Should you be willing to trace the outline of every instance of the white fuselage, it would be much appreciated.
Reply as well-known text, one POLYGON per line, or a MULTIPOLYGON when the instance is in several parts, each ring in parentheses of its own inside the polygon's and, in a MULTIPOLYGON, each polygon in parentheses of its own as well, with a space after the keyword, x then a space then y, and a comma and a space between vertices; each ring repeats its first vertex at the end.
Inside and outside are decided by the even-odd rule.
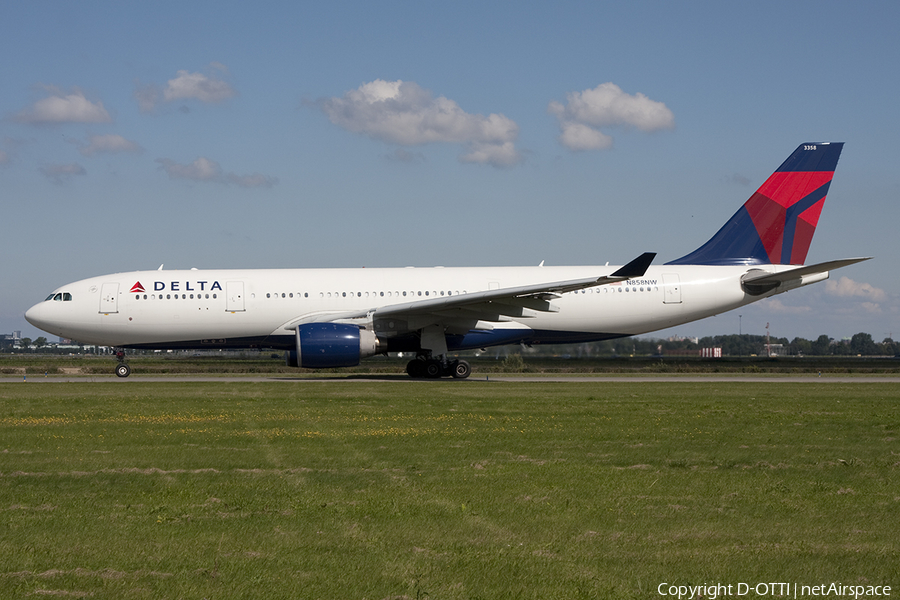
MULTIPOLYGON (((330 315, 369 310, 417 301, 534 284, 600 276, 612 272, 616 267, 580 267, 416 268, 137 271, 84 279, 59 288, 47 300, 32 307, 25 316, 31 323, 51 333, 83 343, 122 347, 173 348, 258 347, 289 348, 294 344, 294 333, 289 327, 299 322, 329 321, 330 315)), ((808 282, 802 282, 760 295, 747 295, 739 282, 750 266, 651 266, 641 278, 567 292, 551 301, 557 311, 529 311, 522 317, 504 317, 491 324, 477 341, 459 339, 451 348, 482 347, 506 343, 544 343, 597 340, 640 334, 712 316, 808 282)), ((375 332, 398 340, 417 327, 416 323, 384 321, 375 332)), ((752 267, 774 272, 791 267, 776 264, 752 267)))

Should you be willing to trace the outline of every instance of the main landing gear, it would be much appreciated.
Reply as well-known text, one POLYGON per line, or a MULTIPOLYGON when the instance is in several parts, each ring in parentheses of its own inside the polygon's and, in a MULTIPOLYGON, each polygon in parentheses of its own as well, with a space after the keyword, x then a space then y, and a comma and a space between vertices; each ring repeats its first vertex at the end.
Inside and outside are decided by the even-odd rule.
POLYGON ((115 373, 118 377, 123 378, 128 377, 131 373, 131 368, 125 361, 125 352, 121 350, 118 350, 115 355, 118 363, 115 369, 115 373))
POLYGON ((451 377, 459 379, 466 379, 471 373, 471 367, 467 361, 463 360, 453 360, 418 357, 408 363, 406 369, 408 375, 415 379, 437 379, 443 377, 451 377))

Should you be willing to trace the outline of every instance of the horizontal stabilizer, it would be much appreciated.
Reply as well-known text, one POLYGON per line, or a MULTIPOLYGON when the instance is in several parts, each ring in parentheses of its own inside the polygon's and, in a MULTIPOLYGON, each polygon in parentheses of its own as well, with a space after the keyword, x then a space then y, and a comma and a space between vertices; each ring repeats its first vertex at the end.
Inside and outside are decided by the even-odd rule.
POLYGON ((761 294, 771 290, 783 283, 796 280, 813 275, 826 274, 830 271, 871 259, 871 256, 830 261, 813 265, 803 266, 783 271, 773 273, 755 269, 750 271, 742 277, 741 282, 747 292, 754 295, 761 294))

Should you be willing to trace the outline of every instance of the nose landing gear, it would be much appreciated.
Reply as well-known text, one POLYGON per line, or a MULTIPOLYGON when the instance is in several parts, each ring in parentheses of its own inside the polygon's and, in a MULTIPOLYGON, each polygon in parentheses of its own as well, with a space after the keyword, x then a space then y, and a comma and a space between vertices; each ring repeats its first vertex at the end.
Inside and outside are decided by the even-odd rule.
POLYGON ((125 352, 120 350, 115 353, 118 363, 115 369, 115 373, 118 377, 123 378, 128 377, 131 373, 131 368, 125 361, 125 352))

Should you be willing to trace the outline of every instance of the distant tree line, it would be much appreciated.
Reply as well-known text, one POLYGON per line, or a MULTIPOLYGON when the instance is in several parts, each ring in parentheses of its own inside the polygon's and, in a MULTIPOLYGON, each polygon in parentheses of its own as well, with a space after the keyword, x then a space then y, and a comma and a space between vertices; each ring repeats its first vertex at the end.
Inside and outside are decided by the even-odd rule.
MULTIPOLYGON (((700 337, 696 342, 690 339, 668 340, 634 337, 590 343, 538 346, 529 349, 528 353, 549 356, 582 357, 625 356, 682 355, 699 351, 703 348, 721 348, 723 356, 766 356, 766 336, 744 334, 700 337)), ((790 356, 900 356, 900 342, 887 338, 877 343, 870 334, 861 332, 854 335, 848 340, 836 340, 824 334, 813 340, 796 337, 792 339, 771 337, 771 345, 779 345, 778 354, 790 356)), ((59 348, 42 336, 33 340, 27 337, 19 340, 0 339, 0 347, 5 352, 54 354, 58 353, 69 354, 74 350, 70 347, 59 348)), ((495 354, 499 357, 521 352, 516 346, 488 349, 487 355, 495 354)), ((128 351, 134 355, 142 352, 128 351)))
POLYGON ((33 340, 27 337, 19 339, 5 338, 0 340, 0 348, 10 351, 21 351, 30 352, 35 350, 40 351, 45 348, 55 348, 48 345, 48 341, 46 337, 41 336, 33 340))
MULTIPOLYGON (((698 353, 704 348, 721 348, 723 356, 766 356, 767 336, 741 334, 700 337, 696 342, 691 339, 667 340, 638 337, 624 338, 601 342, 555 346, 536 346, 531 351, 538 354, 574 357, 680 355, 698 353)), ((848 340, 836 340, 824 334, 813 340, 796 337, 792 339, 771 337, 769 343, 777 347, 777 354, 784 356, 894 356, 900 354, 900 343, 888 337, 881 342, 875 342, 871 334, 862 332, 854 335, 848 340)))
MULTIPOLYGON (((770 343, 782 345, 779 354, 795 356, 809 355, 822 356, 853 356, 857 355, 868 356, 893 356, 900 353, 900 342, 896 342, 890 338, 886 338, 881 342, 875 342, 871 334, 862 332, 853 335, 849 340, 836 340, 824 334, 819 336, 814 340, 796 337, 791 340, 787 338, 771 338, 770 343)), ((710 336, 699 339, 695 347, 721 347, 724 355, 735 356, 755 354, 766 355, 766 336, 744 334, 738 335, 710 336)))

